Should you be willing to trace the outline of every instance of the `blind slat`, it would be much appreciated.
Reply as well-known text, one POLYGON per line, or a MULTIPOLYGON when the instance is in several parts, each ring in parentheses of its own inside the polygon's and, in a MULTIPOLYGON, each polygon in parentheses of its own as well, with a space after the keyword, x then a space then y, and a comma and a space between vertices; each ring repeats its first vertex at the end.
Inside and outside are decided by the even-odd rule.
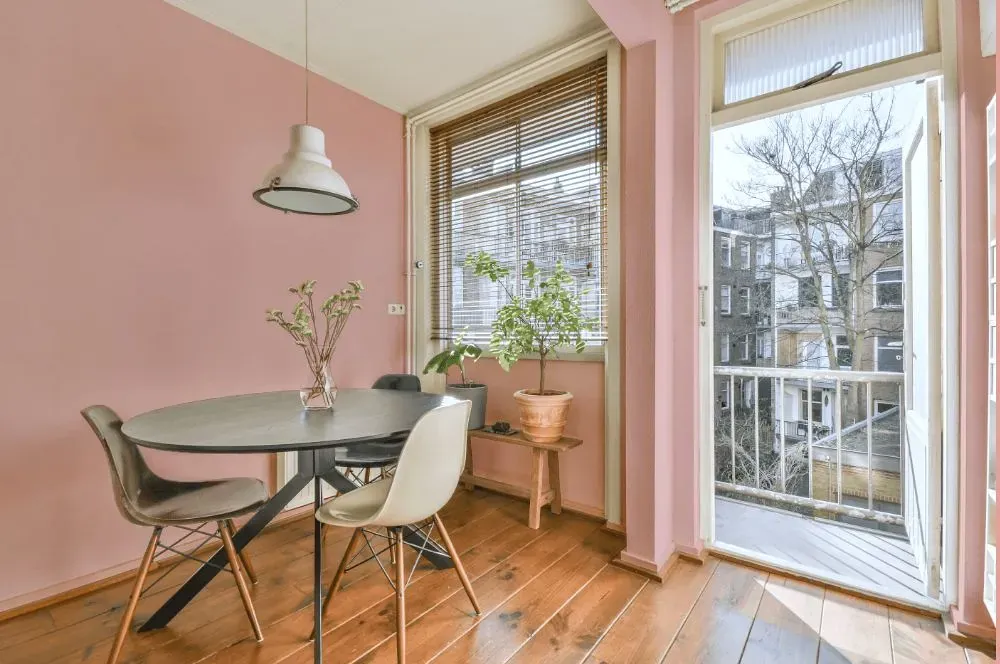
POLYGON ((558 260, 573 275, 585 315, 596 323, 585 336, 590 343, 601 343, 606 339, 607 95, 607 71, 604 57, 508 99, 430 130, 431 286, 433 312, 431 330, 433 339, 450 340, 462 332, 469 340, 487 341, 496 310, 506 302, 502 289, 464 267, 466 256, 484 250, 512 269, 510 286, 517 292, 526 291, 519 274, 526 261, 533 260, 544 273, 553 269, 558 260))

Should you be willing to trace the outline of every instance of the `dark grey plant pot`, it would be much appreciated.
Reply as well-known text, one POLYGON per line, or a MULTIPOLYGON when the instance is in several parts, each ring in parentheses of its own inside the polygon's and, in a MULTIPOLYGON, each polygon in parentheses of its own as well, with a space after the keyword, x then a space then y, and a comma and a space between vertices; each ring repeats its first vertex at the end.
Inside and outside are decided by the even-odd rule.
POLYGON ((479 429, 485 426, 485 420, 487 396, 487 386, 483 384, 477 384, 473 383, 468 385, 460 384, 449 384, 446 388, 446 393, 459 399, 472 401, 472 405, 468 429, 479 429))

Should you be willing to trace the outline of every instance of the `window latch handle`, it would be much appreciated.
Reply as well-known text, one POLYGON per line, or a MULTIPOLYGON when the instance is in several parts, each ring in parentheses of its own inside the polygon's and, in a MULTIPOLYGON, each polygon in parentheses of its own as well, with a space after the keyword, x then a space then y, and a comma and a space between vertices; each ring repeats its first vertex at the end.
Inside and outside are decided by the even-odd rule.
POLYGON ((706 312, 706 298, 707 286, 699 286, 699 300, 700 320, 700 324, 703 328, 707 325, 706 312))

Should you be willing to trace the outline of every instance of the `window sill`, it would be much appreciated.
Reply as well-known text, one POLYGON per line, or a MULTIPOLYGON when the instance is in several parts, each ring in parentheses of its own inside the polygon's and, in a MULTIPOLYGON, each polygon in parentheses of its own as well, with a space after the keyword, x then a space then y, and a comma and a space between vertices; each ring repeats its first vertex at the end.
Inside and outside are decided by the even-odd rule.
MULTIPOLYGON (((547 358, 547 362, 605 362, 605 346, 589 348, 580 353, 569 351, 561 352, 557 355, 551 355, 547 358)), ((480 357, 480 360, 495 360, 497 355, 485 349, 480 357)), ((522 360, 533 360, 537 361, 539 357, 536 353, 532 353, 521 357, 522 360)))

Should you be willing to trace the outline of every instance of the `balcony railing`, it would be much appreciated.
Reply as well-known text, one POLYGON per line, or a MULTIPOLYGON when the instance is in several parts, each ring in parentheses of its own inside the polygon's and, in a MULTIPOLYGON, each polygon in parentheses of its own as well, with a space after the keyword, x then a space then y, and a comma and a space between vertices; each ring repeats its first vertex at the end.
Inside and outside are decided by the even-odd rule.
POLYGON ((903 526, 902 466, 906 448, 904 421, 899 404, 904 404, 904 375, 899 373, 788 369, 768 367, 714 367, 715 382, 724 381, 723 394, 733 402, 717 414, 715 434, 716 489, 798 508, 806 508, 894 526, 903 526), (819 411, 824 421, 814 420, 814 408, 819 411), (899 503, 897 512, 885 503, 899 503), (854 504, 848 504, 844 497, 854 498, 854 504), (762 406, 762 390, 767 396, 762 406), (796 403, 794 412, 788 401, 796 403))

